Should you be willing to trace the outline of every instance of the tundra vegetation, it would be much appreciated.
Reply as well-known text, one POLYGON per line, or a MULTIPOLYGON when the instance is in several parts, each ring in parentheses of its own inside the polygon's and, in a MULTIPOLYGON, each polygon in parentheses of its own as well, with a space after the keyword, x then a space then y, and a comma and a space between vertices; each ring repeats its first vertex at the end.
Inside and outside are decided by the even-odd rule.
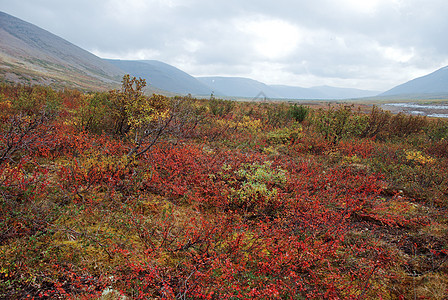
POLYGON ((208 100, 185 97, 144 96, 145 80, 124 76, 122 89, 106 92, 82 93, 75 90, 57 91, 41 86, 0 85, 0 298, 9 299, 235 299, 448 299, 448 121, 402 114, 393 115, 374 106, 369 113, 363 113, 349 105, 333 105, 323 109, 278 103, 233 102, 214 98, 208 100))

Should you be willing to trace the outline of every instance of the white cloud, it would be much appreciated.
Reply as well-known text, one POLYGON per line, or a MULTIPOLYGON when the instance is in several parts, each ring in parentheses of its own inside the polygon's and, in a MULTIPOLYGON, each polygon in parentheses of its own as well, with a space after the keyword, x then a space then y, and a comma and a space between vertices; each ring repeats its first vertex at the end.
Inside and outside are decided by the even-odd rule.
POLYGON ((149 60, 154 59, 159 56, 160 56, 160 52, 156 50, 152 49, 139 49, 120 52, 106 52, 96 49, 89 51, 101 58, 111 59, 132 60, 149 60))
POLYGON ((386 2, 390 4, 398 1, 390 0, 342 0, 338 3, 343 7, 347 7, 347 8, 356 12, 361 13, 368 14, 375 13, 380 5, 386 2))
POLYGON ((394 62, 403 63, 409 62, 415 55, 415 50, 412 46, 408 49, 404 49, 395 47, 389 47, 391 46, 387 47, 379 47, 379 50, 385 58, 394 61, 394 62))
POLYGON ((109 0, 105 6, 105 10, 108 14, 112 20, 121 24, 125 24, 135 26, 141 26, 145 23, 145 19, 148 17, 146 13, 150 7, 149 2, 142 0, 129 0, 125 1, 119 0, 109 0))
POLYGON ((253 20, 249 20, 245 18, 236 21, 236 27, 246 34, 252 42, 254 50, 264 58, 273 60, 285 57, 293 53, 301 39, 301 34, 299 28, 285 21, 277 19, 271 19, 260 17, 258 17, 253 20))
POLYGON ((204 48, 204 43, 201 41, 197 39, 183 39, 183 42, 184 48, 187 52, 194 53, 201 49, 203 46, 204 48))

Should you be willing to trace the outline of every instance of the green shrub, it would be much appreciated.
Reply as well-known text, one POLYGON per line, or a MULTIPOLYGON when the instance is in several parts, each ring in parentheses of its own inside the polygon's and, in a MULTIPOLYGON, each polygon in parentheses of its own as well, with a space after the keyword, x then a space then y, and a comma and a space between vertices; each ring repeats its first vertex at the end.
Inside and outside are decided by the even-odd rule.
POLYGON ((302 128, 299 124, 298 126, 285 127, 269 132, 266 137, 266 142, 271 145, 287 144, 296 141, 300 137, 302 130, 303 132, 302 128))
POLYGON ((339 105, 336 109, 329 105, 329 108, 326 110, 320 110, 314 117, 313 123, 317 131, 323 135, 325 139, 335 144, 341 139, 348 136, 350 132, 350 118, 352 115, 352 110, 353 106, 345 105, 339 105))
POLYGON ((235 103, 230 100, 217 99, 212 94, 212 96, 209 101, 209 108, 211 113, 216 116, 222 117, 228 115, 234 108, 234 104, 235 103))
POLYGON ((29 115, 44 114, 54 116, 58 113, 62 103, 60 95, 50 87, 38 86, 29 87, 25 86, 19 86, 16 94, 13 98, 12 105, 15 112, 19 113, 23 113, 29 115))
POLYGON ((288 115, 288 107, 286 104, 282 103, 278 104, 270 103, 263 103, 263 108, 266 112, 264 116, 265 120, 265 123, 275 128, 279 127, 286 126, 290 119, 288 115))
POLYGON ((278 194, 277 187, 283 186, 287 181, 287 174, 285 170, 278 168, 273 168, 271 161, 266 161, 262 164, 255 163, 251 164, 244 164, 242 168, 238 170, 234 173, 241 184, 238 189, 232 189, 231 202, 233 206, 246 210, 246 212, 252 213, 271 210, 269 209, 276 205, 276 198, 278 194))
POLYGON ((445 120, 438 119, 437 121, 429 123, 428 124, 424 129, 425 132, 429 138, 433 141, 448 140, 448 122, 445 120))
POLYGON ((362 138, 370 138, 379 136, 383 135, 383 136, 387 134, 390 125, 390 121, 392 117, 391 113, 383 110, 375 106, 373 106, 371 111, 369 115, 365 116, 366 120, 365 126, 363 130, 359 136, 362 138))
POLYGON ((103 132, 112 133, 114 125, 113 120, 111 114, 111 103, 107 93, 101 92, 96 93, 84 95, 81 105, 77 111, 77 125, 79 129, 85 129, 93 133, 101 134, 103 132))
POLYGON ((289 117, 300 123, 302 123, 306 118, 309 112, 309 108, 302 105, 297 106, 297 104, 295 104, 289 107, 288 113, 289 117))
POLYGON ((404 113, 400 113, 395 115, 391 118, 389 129, 390 135, 400 137, 420 132, 424 129, 427 124, 427 120, 425 116, 421 116, 405 115, 404 113))

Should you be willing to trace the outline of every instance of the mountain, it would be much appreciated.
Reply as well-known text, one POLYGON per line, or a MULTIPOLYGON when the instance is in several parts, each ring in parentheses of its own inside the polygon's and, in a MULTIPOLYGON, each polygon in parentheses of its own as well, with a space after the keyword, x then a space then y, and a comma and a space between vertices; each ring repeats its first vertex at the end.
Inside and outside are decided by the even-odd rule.
POLYGON ((322 99, 326 98, 327 99, 332 98, 323 93, 318 90, 311 88, 306 88, 294 86, 278 85, 273 85, 271 86, 277 90, 277 92, 282 96, 279 98, 294 99, 322 99))
POLYGON ((209 95, 212 93, 212 89, 194 77, 179 69, 171 65, 155 60, 140 60, 136 61, 128 60, 104 60, 107 62, 119 68, 132 76, 146 79, 148 85, 153 88, 180 94, 209 95))
POLYGON ((261 95, 268 98, 281 99, 346 99, 376 96, 379 92, 375 91, 369 91, 356 89, 340 88, 326 86, 307 88, 294 86, 278 85, 267 85, 261 82, 247 78, 235 77, 197 77, 200 81, 209 86, 214 90, 217 95, 221 94, 234 97, 249 97, 253 98, 261 95))
POLYGON ((414 79, 403 84, 397 86, 381 94, 380 96, 412 95, 414 97, 427 97, 431 95, 448 95, 448 65, 434 72, 424 76, 414 79))
POLYGON ((232 97, 244 97, 251 98, 259 96, 264 96, 270 98, 279 98, 280 96, 276 90, 276 89, 269 86, 261 82, 252 79, 239 77, 223 77, 216 76, 212 77, 197 77, 198 80, 210 87, 215 95, 222 96, 224 95, 232 97))
POLYGON ((50 84, 56 86, 67 86, 85 89, 103 89, 118 85, 124 72, 118 68, 87 51, 49 32, 34 25, 0 11, 0 79, 9 82, 18 82, 36 84, 50 84))
POLYGON ((324 95, 323 98, 337 99, 350 99, 359 98, 372 97, 377 95, 380 93, 379 91, 365 90, 350 88, 343 88, 327 86, 320 86, 316 87, 309 88, 318 92, 324 95))

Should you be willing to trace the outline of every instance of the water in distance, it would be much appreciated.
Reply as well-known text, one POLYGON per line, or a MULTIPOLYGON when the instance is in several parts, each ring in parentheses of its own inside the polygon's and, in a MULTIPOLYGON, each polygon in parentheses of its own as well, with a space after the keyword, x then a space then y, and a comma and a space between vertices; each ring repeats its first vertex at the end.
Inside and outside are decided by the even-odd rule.
POLYGON ((407 114, 418 115, 441 118, 448 118, 448 103, 433 103, 429 104, 409 103, 390 103, 382 105, 382 108, 386 110, 390 110, 394 112, 402 112, 407 114))

